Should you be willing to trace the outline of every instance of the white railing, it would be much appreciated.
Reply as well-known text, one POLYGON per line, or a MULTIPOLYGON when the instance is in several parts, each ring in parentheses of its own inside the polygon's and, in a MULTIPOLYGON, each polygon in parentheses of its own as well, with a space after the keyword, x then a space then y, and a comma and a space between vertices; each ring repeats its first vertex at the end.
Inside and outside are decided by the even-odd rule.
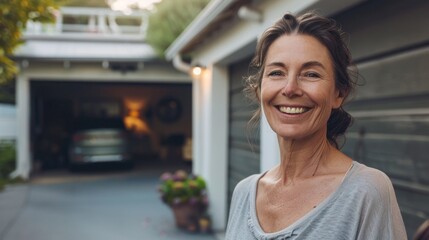
POLYGON ((94 8, 72 7, 64 7, 55 12, 55 23, 45 24, 30 21, 28 22, 24 33, 24 37, 41 36, 59 36, 68 35, 92 37, 137 37, 141 39, 145 38, 148 25, 148 11, 135 11, 129 14, 125 14, 121 12, 112 10, 107 8, 94 8))

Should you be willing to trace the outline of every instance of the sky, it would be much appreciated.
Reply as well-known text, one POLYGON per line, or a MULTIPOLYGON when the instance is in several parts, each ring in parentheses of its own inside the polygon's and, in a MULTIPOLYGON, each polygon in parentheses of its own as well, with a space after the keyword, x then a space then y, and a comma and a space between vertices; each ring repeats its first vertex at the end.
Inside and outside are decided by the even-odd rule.
POLYGON ((112 9, 117 11, 121 11, 125 13, 131 13, 131 9, 130 6, 137 6, 141 9, 148 9, 150 10, 153 6, 153 4, 162 1, 160 0, 108 0, 108 2, 112 9))

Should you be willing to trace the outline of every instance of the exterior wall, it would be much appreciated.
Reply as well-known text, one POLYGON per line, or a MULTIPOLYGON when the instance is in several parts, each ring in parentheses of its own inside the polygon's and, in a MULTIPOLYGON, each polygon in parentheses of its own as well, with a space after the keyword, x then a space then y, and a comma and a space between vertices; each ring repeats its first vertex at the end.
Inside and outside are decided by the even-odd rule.
POLYGON ((0 104, 0 141, 3 140, 15 140, 17 135, 16 130, 16 109, 14 105, 0 104))
POLYGON ((210 206, 209 211, 211 215, 214 230, 222 230, 226 227, 227 209, 227 175, 227 129, 228 113, 227 109, 228 97, 228 79, 227 70, 224 66, 210 65, 204 72, 201 78, 197 79, 198 83, 194 84, 194 88, 198 88, 199 92, 193 95, 199 98, 194 99, 194 109, 198 108, 194 113, 194 119, 198 122, 194 129, 194 138, 196 138, 193 148, 198 150, 194 152, 195 156, 195 160, 194 173, 198 174, 204 177, 207 183, 210 200, 210 206))
POLYGON ((429 146, 429 85, 428 81, 429 77, 429 31, 427 30, 429 2, 421 0, 403 1, 397 0, 391 1, 383 0, 381 1, 369 1, 334 17, 342 24, 343 28, 350 36, 350 46, 364 84, 358 88, 356 97, 347 107, 355 118, 355 123, 347 135, 344 151, 355 159, 369 165, 377 168, 389 175, 394 185, 410 240, 418 227, 424 220, 429 218, 429 177, 429 164, 426 151, 429 146))
POLYGON ((135 71, 125 73, 121 72, 113 71, 107 68, 103 68, 101 63, 91 62, 72 62, 69 67, 64 67, 64 62, 38 62, 34 61, 29 63, 27 67, 23 67, 17 79, 16 93, 17 98, 17 167, 11 176, 20 176, 24 178, 28 178, 30 174, 31 168, 30 129, 30 81, 45 80, 57 81, 60 79, 66 81, 86 81, 109 82, 117 82, 119 80, 128 82, 171 83, 190 83, 191 81, 188 75, 179 72, 169 65, 160 63, 155 64, 149 63, 142 68, 135 71))

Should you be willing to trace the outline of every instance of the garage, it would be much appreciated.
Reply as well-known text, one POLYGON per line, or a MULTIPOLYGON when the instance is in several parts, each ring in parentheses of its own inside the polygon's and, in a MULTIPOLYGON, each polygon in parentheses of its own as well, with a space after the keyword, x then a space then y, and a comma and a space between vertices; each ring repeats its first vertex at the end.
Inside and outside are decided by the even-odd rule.
POLYGON ((30 123, 31 148, 33 157, 33 165, 35 171, 63 168, 68 167, 72 136, 77 123, 82 119, 91 119, 96 118, 101 119, 105 122, 111 119, 121 119, 130 137, 129 147, 132 160, 136 163, 152 162, 173 163, 184 159, 182 149, 186 141, 190 141, 192 134, 192 111, 191 107, 192 97, 192 87, 190 83, 136 83, 83 81, 35 80, 30 83, 31 106, 30 123))

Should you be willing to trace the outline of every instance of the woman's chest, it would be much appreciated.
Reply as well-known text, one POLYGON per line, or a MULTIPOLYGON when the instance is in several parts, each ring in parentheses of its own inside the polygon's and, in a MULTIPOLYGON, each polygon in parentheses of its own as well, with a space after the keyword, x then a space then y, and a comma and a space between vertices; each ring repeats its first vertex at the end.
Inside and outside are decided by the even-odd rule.
POLYGON ((286 228, 299 220, 316 209, 319 205, 333 193, 338 185, 334 178, 329 181, 316 181, 301 183, 295 183, 289 186, 278 187, 274 187, 259 185, 256 197, 256 214, 261 228, 266 232, 276 232, 286 228))

